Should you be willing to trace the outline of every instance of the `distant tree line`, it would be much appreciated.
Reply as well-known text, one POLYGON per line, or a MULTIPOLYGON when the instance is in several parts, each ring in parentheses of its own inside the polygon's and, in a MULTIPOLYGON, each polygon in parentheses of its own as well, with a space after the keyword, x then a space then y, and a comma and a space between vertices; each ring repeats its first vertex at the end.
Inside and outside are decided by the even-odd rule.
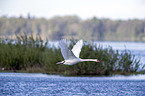
POLYGON ((28 18, 23 18, 23 16, 18 17, 20 18, 13 17, 7 18, 9 17, 0 17, 0 37, 3 38, 7 37, 12 38, 16 38, 16 35, 14 34, 21 34, 25 32, 27 35, 31 35, 32 33, 35 38, 38 34, 39 35, 44 39, 52 40, 69 39, 75 39, 94 40, 98 40, 103 41, 101 40, 110 41, 145 41, 145 20, 131 19, 133 20, 112 20, 103 18, 101 19, 94 17, 90 19, 85 20, 81 20, 79 17, 75 16, 68 16, 58 17, 54 17, 50 19, 40 18, 32 18, 29 14, 28 18))

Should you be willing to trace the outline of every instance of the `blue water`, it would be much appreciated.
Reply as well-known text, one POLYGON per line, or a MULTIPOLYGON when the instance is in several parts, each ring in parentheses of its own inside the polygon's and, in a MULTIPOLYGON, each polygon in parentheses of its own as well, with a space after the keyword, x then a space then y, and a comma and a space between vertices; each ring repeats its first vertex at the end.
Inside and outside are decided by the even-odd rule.
MULTIPOLYGON (((145 75, 141 75, 123 76, 119 75, 110 77, 65 77, 58 75, 35 74, 26 73, 0 73, 0 96, 73 96, 101 96, 127 96, 125 95, 134 96, 145 96, 145 75)), ((130 50, 132 54, 134 54, 137 58, 141 59, 141 63, 145 64, 145 43, 143 42, 97 42, 96 41, 97 45, 101 45, 105 48, 111 45, 113 49, 121 51, 125 49, 130 50)), ((58 41, 52 42, 51 41, 51 46, 55 46, 58 47, 58 41)))
POLYGON ((36 73, 38 74, 32 73, 0 73, 0 96, 73 96, 71 95, 80 96, 115 96, 127 96, 125 95, 134 96, 145 96, 145 75, 122 76, 121 75, 109 77, 65 77, 58 75, 50 75, 42 74, 36 73))

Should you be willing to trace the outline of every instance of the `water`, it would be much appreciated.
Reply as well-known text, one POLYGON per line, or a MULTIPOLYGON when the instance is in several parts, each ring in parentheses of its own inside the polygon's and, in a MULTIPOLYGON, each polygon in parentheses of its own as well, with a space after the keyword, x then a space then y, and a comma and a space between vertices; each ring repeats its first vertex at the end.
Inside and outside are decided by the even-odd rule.
POLYGON ((100 44, 101 45, 105 48, 109 46, 110 46, 115 50, 117 50, 122 51, 126 49, 131 51, 132 55, 135 55, 136 58, 141 60, 141 63, 144 64, 145 64, 145 42, 96 42, 96 44, 100 44))
MULTIPOLYGON (((69 96, 73 95, 78 96, 111 96, 115 95, 126 96, 126 95, 133 96, 145 96, 145 75, 141 75, 123 76, 119 75, 110 77, 65 77, 58 75, 35 74, 25 73, 0 73, 0 96, 69 96)), ((145 43, 141 42, 95 42, 98 44, 103 45, 104 48, 109 46, 110 45, 115 50, 123 51, 125 48, 131 51, 131 53, 135 55, 136 57, 141 59, 141 63, 145 63, 145 43)), ((58 41, 52 42, 51 41, 51 45, 54 46, 58 47, 58 41)))
POLYGON ((110 95, 110 96, 117 95, 126 96, 124 95, 137 96, 141 96, 145 95, 145 75, 122 76, 102 77, 65 77, 58 75, 49 75, 43 74, 37 73, 39 74, 31 73, 0 73, 0 96, 69 96, 73 95, 78 96, 95 96, 99 95, 103 96, 110 95))

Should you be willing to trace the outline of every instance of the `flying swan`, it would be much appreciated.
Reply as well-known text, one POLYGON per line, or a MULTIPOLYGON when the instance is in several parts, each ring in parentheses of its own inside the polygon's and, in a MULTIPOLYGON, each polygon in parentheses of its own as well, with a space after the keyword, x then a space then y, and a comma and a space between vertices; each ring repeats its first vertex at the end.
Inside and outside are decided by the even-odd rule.
POLYGON ((66 44, 66 40, 61 40, 60 43, 61 52, 63 56, 63 57, 65 60, 61 62, 56 63, 58 64, 67 65, 73 65, 80 62, 88 61, 101 62, 97 59, 83 59, 79 58, 79 57, 83 43, 83 40, 79 40, 73 47, 72 50, 69 49, 66 44))

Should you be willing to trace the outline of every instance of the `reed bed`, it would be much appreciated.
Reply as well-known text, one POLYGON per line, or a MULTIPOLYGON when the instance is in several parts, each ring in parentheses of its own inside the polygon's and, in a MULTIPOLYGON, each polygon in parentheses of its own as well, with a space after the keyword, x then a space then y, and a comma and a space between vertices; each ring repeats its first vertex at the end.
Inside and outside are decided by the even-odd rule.
MULTIPOLYGON (((37 72, 48 73, 53 74, 53 73, 57 74, 72 75, 101 75, 120 74, 127 74, 138 73, 142 71, 145 65, 141 66, 140 60, 135 58, 135 56, 131 54, 130 50, 125 50, 120 53, 118 50, 113 50, 111 46, 107 48, 103 48, 102 46, 98 46, 94 43, 89 43, 86 41, 82 42, 84 43, 80 56, 82 58, 96 58, 100 60, 101 61, 100 63, 90 62, 84 62, 76 64, 71 66, 65 65, 57 65, 56 63, 63 60, 63 58, 61 54, 60 48, 51 47, 48 41, 43 41, 40 36, 33 38, 33 35, 29 36, 29 38, 26 34, 24 35, 17 35, 16 34, 17 38, 16 40, 4 39, 0 39, 0 68, 3 70, 7 71, 26 72, 37 72)), ((72 46, 78 41, 76 40, 70 40, 70 45, 68 46, 72 48, 72 46)))

